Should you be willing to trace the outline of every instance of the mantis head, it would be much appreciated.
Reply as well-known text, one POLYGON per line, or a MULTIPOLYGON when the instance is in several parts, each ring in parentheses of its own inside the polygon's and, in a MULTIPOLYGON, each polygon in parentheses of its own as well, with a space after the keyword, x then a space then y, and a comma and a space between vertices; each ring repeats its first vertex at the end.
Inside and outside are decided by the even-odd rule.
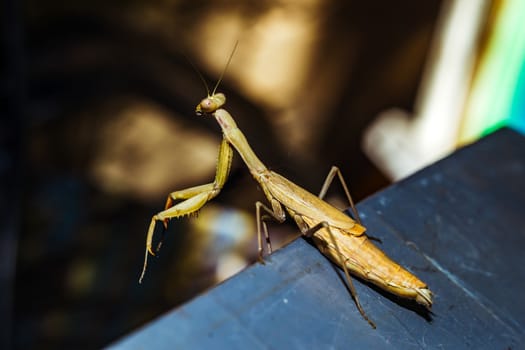
POLYGON ((226 96, 222 93, 215 93, 205 98, 197 105, 196 110, 196 115, 201 116, 205 114, 209 114, 213 113, 224 105, 226 101, 226 96))
POLYGON ((239 41, 237 41, 228 59, 227 63, 222 72, 211 94, 210 93, 208 87, 204 78, 198 69, 192 64, 192 65, 198 74, 201 80, 204 84, 208 93, 206 98, 205 98, 197 105, 196 110, 196 114, 199 116, 207 114, 211 114, 224 105, 226 101, 226 96, 222 93, 215 93, 230 63, 239 41))

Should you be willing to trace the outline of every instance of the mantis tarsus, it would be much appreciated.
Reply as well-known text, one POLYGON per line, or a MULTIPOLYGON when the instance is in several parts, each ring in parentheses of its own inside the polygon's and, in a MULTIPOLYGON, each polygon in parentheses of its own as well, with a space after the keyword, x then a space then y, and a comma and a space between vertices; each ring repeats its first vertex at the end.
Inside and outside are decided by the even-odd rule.
MULTIPOLYGON (((196 106, 196 114, 200 116, 213 116, 222 129, 223 139, 220 145, 215 180, 211 183, 173 192, 168 196, 164 210, 153 216, 148 230, 143 271, 140 277, 140 283, 146 271, 148 254, 155 255, 152 246, 154 230, 157 221, 162 221, 165 227, 170 219, 194 213, 219 194, 227 179, 230 170, 234 147, 238 151, 253 177, 259 184, 270 204, 270 207, 259 201, 255 203, 257 227, 259 259, 262 263, 263 243, 263 234, 271 254, 271 249, 266 220, 272 218, 279 222, 284 222, 286 217, 285 210, 292 217, 303 235, 311 238, 319 250, 332 261, 343 269, 350 292, 359 311, 374 329, 376 325, 368 318, 361 305, 350 277, 350 273, 372 283, 394 295, 413 300, 430 310, 432 303, 432 293, 424 282, 392 260, 371 242, 365 233, 366 228, 360 224, 359 216, 355 215, 357 222, 322 199, 337 174, 351 206, 356 214, 356 210, 342 175, 337 167, 332 167, 318 197, 273 171, 269 170, 257 157, 231 115, 223 107, 226 101, 225 94, 215 92, 222 78, 222 74, 213 91, 196 106)), ((233 55, 234 48, 226 66, 227 67, 233 55)))

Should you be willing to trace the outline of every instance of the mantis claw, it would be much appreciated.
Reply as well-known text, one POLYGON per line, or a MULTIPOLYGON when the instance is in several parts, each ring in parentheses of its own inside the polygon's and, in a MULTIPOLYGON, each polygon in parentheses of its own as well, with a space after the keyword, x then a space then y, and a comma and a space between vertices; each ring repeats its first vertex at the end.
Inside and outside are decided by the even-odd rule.
POLYGON ((147 248, 147 251, 150 255, 155 256, 156 256, 156 255, 151 246, 150 244, 147 248))
POLYGON ((376 328, 375 324, 366 314, 361 305, 350 275, 350 272, 388 292, 404 298, 412 299, 429 309, 432 304, 432 294, 428 287, 414 275, 393 261, 367 239, 374 239, 366 235, 366 228, 362 226, 359 216, 340 170, 336 167, 332 167, 318 196, 313 195, 284 177, 268 169, 257 157, 231 115, 222 107, 226 101, 225 95, 216 91, 233 56, 234 48, 222 73, 212 92, 205 86, 209 95, 196 106, 196 115, 212 115, 222 128, 223 137, 219 150, 215 178, 212 183, 196 186, 173 192, 167 198, 164 211, 153 216, 147 233, 146 246, 143 269, 139 282, 143 280, 149 255, 155 256, 161 245, 162 239, 157 245, 155 253, 152 248, 156 221, 162 221, 166 230, 169 219, 192 215, 197 215, 198 210, 219 193, 223 187, 229 175, 234 148, 238 151, 254 178, 260 185, 271 206, 267 206, 259 201, 255 202, 257 230, 258 262, 265 266, 263 245, 266 241, 267 251, 270 255, 272 250, 266 222, 270 217, 281 223, 285 221, 287 212, 293 217, 302 234, 307 237, 313 237, 315 244, 320 251, 343 269, 349 291, 359 312, 372 328, 376 328), (352 209, 354 220, 323 200, 336 175, 337 175, 352 209))
POLYGON ((165 210, 170 208, 172 207, 174 202, 171 196, 171 195, 167 198, 165 206, 165 210))

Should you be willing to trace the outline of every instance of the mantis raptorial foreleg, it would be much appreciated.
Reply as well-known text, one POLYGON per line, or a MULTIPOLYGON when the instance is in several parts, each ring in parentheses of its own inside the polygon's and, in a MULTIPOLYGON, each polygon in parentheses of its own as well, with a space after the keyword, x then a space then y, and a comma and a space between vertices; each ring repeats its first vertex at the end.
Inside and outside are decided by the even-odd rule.
POLYGON ((182 190, 171 192, 166 201, 165 209, 152 217, 148 231, 147 236, 146 248, 142 273, 139 279, 139 283, 141 283, 147 267, 148 254, 155 255, 152 246, 153 237, 157 221, 162 221, 165 228, 170 219, 188 215, 196 212, 210 200, 219 194, 227 179, 231 166, 233 150, 227 140, 223 139, 220 146, 219 151, 215 178, 213 182, 208 184, 192 187, 182 190), (184 201, 175 204, 178 199, 184 201))
MULTIPOLYGON (((148 254, 154 255, 151 246, 156 221, 162 221, 165 226, 169 219, 189 214, 196 211, 220 192, 226 180, 231 165, 232 147, 236 149, 249 169, 251 174, 261 187, 271 206, 266 206, 260 202, 256 202, 256 217, 260 260, 262 260, 263 246, 261 228, 264 232, 269 252, 271 248, 266 222, 270 217, 282 223, 285 219, 285 210, 294 219, 304 236, 312 237, 314 243, 322 253, 344 270, 349 289, 361 315, 375 328, 374 324, 366 315, 359 301, 349 272, 395 295, 415 301, 430 310, 433 296, 427 285, 387 256, 371 242, 365 232, 366 228, 360 224, 359 216, 342 175, 337 167, 332 167, 318 197, 312 194, 281 175, 268 169, 256 155, 230 113, 223 108, 226 102, 225 94, 215 92, 224 74, 224 70, 213 91, 205 98, 196 106, 196 115, 201 116, 213 116, 221 128, 223 136, 215 179, 213 183, 173 192, 166 201, 166 209, 153 217, 149 228, 142 279, 146 266, 148 254), (355 216, 355 221, 322 199, 337 174, 355 216), (179 199, 184 201, 175 204, 179 199)), ((234 54, 232 50, 228 63, 234 54)))

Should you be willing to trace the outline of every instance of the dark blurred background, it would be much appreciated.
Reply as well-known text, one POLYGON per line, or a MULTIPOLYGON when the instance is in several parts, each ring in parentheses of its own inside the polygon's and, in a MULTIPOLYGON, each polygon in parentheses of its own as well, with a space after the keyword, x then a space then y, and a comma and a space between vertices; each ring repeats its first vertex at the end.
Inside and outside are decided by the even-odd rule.
MULTIPOLYGON (((146 231, 152 215, 162 209, 168 192, 212 181, 221 134, 214 120, 194 116, 194 107, 207 92, 188 59, 201 71, 211 87, 215 84, 237 40, 239 44, 219 89, 228 97, 227 107, 262 160, 270 167, 317 194, 332 164, 341 168, 357 201, 390 184, 359 149, 363 131, 378 113, 391 106, 412 110, 439 10, 442 1, 219 1, 47 1, 4 1, 2 15, 2 109, 0 127, 0 217, 2 265, 1 347, 21 349, 90 349, 104 346, 201 292, 255 260, 254 202, 264 197, 237 155, 227 184, 220 196, 202 210, 197 218, 171 220, 158 258, 152 259, 143 285, 137 284, 143 258, 146 231)), ((271 227, 274 248, 297 235, 292 224, 271 227)), ((340 192, 334 185, 333 196, 340 192)))

